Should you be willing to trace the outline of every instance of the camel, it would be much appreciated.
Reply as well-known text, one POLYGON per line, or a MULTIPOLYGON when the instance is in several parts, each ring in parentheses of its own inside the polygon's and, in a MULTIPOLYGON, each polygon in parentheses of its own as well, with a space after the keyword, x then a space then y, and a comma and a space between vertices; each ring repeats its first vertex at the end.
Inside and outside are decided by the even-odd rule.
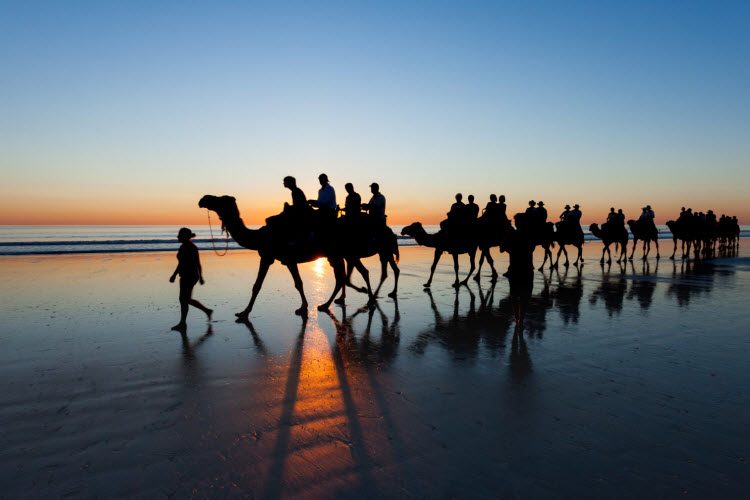
POLYGON ((577 223, 576 223, 575 227, 570 227, 570 225, 566 223, 562 224, 558 222, 556 225, 557 230, 555 233, 555 241, 559 244, 559 248, 556 260, 552 267, 557 269, 561 253, 564 253, 566 259, 564 264, 565 268, 569 266, 569 262, 567 250, 565 248, 566 245, 571 245, 578 249, 577 258, 572 265, 577 266, 579 262, 583 265, 584 260, 582 256, 582 247, 584 243, 584 238, 583 233, 577 223))
POLYGON ((420 245, 435 249, 429 280, 424 284, 424 288, 430 288, 434 273, 441 256, 444 252, 448 252, 453 256, 455 276, 454 288, 462 285, 466 285, 468 281, 475 269, 475 258, 478 245, 478 241, 476 237, 470 235, 465 238, 450 239, 442 229, 436 233, 431 234, 427 233, 420 222, 415 222, 402 229, 401 234, 410 236, 420 245), (468 274, 464 280, 460 282, 458 274, 459 270, 458 255, 468 253, 470 260, 470 269, 468 274))
POLYGON ((648 224, 640 220, 636 221, 631 219, 627 223, 633 236, 633 248, 629 260, 632 260, 639 239, 643 241, 643 255, 642 260, 646 260, 650 251, 651 241, 655 242, 656 248, 656 259, 660 259, 658 240, 658 232, 653 224, 648 224))
POLYGON ((670 260, 674 260, 676 252, 678 238, 681 242, 682 260, 687 259, 689 256, 691 246, 694 242, 697 246, 696 237, 686 221, 682 220, 675 221, 670 219, 666 224, 670 230, 672 234, 674 244, 673 253, 669 258, 670 260))
POLYGON ((629 238, 628 232, 623 226, 617 227, 611 226, 610 223, 605 223, 600 227, 597 223, 592 223, 589 228, 590 232, 596 237, 602 240, 604 246, 602 252, 602 256, 600 260, 601 265, 605 262, 604 256, 606 251, 607 257, 607 264, 611 264, 612 260, 610 249, 610 245, 614 243, 620 247, 620 253, 616 262, 619 263, 627 260, 627 245, 629 238))
POLYGON ((306 317, 308 306, 297 264, 313 261, 325 257, 334 270, 335 283, 334 290, 329 299, 317 308, 322 311, 327 310, 336 296, 346 285, 346 263, 360 271, 366 283, 370 303, 374 303, 375 298, 371 290, 368 271, 361 262, 360 258, 372 255, 377 252, 368 249, 373 245, 366 245, 356 251, 353 244, 334 233, 334 240, 325 243, 310 237, 311 233, 298 234, 295 242, 280 234, 280 230, 268 225, 255 230, 247 228, 241 217, 234 197, 206 195, 199 200, 199 207, 214 211, 222 221, 222 226, 240 246, 258 251, 261 260, 256 280, 253 285, 250 301, 245 309, 236 314, 239 321, 247 320, 256 300, 270 266, 277 260, 288 268, 301 299, 301 306, 295 310, 295 314, 306 317))
POLYGON ((554 269, 553 258, 551 248, 554 248, 556 239, 553 222, 545 222, 541 229, 535 233, 535 246, 541 246, 544 251, 544 259, 541 265, 538 269, 539 271, 543 271, 546 263, 549 259, 550 265, 550 269, 554 269))
POLYGON ((500 247, 500 251, 503 251, 502 245, 508 233, 512 228, 509 221, 506 220, 505 223, 490 224, 480 218, 477 222, 478 247, 480 251, 480 257, 474 280, 479 282, 481 277, 481 268, 485 259, 492 270, 491 279, 492 282, 497 282, 498 274, 494 266, 494 261, 489 250, 493 247, 500 247))

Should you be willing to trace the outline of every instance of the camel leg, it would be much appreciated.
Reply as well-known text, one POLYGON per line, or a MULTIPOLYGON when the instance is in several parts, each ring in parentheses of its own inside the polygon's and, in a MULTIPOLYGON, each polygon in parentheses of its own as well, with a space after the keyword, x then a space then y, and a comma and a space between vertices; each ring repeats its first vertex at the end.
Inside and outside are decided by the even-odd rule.
MULTIPOLYGON (((327 301, 316 308, 320 311, 324 311, 328 310, 335 297, 342 288, 346 286, 346 273, 345 264, 343 259, 335 259, 329 258, 328 261, 333 268, 335 280, 335 284, 333 292, 327 301)), ((295 270, 296 272, 296 265, 295 270)))
POLYGON ((304 295, 303 284, 299 272, 298 267, 296 263, 288 263, 287 266, 293 278, 294 284, 300 295, 302 302, 300 307, 294 313, 303 317, 307 317, 308 311, 307 313, 308 303, 304 295))
POLYGON ((341 289, 341 296, 333 301, 334 303, 340 305, 345 305, 346 295, 346 286, 347 285, 351 286, 356 289, 351 283, 351 277, 353 273, 353 267, 348 263, 346 263, 347 270, 346 273, 346 285, 341 289))
POLYGON ((375 298, 372 291, 370 282, 369 277, 369 272, 361 261, 358 257, 353 263, 354 267, 358 270, 363 277, 365 281, 367 287, 368 299, 368 304, 375 304, 375 298))
POLYGON ((381 273, 380 280, 378 285, 376 289, 373 293, 376 297, 378 296, 383 283, 387 278, 387 272, 388 258, 384 255, 380 255, 381 273))
POLYGON ((550 246, 545 246, 547 247, 543 247, 545 251, 545 260, 548 255, 550 264, 550 269, 552 269, 556 266, 553 265, 553 254, 550 248, 550 246))
POLYGON ((673 238, 674 247, 673 248, 673 254, 668 258, 673 261, 676 253, 677 245, 677 238, 673 238))
MULTIPOLYGON (((538 269, 539 271, 543 271, 548 258, 548 248, 543 247, 544 251, 544 258, 542 263, 538 269)), ((508 276, 510 271, 510 267, 509 266, 508 272, 505 273, 504 276, 508 276)), ((550 263, 551 261, 551 256, 550 258, 550 263)))
POLYGON ((475 264, 476 250, 469 252, 470 264, 470 268, 469 272, 466 277, 460 284, 467 285, 469 279, 473 273, 475 269, 475 264))
POLYGON ((658 238, 654 241, 656 248, 656 260, 658 261, 660 258, 660 254, 659 247, 658 238))
MULTIPOLYGON (((481 270, 483 263, 485 259, 485 252, 483 249, 480 254, 480 258, 479 263, 477 268, 477 272, 475 276, 474 280, 478 282, 480 281, 481 274, 481 270)), ((488 261, 489 263, 489 258, 488 261)))
POLYGON ((458 253, 454 253, 452 254, 454 265, 455 280, 452 286, 456 289, 460 284, 458 275, 459 269, 459 255, 458 253))
POLYGON ((498 275, 494 265, 494 260, 491 255, 489 248, 488 248, 486 252, 486 259, 491 268, 492 272, 491 277, 492 282, 493 282, 497 281, 498 275))
MULTIPOLYGON (((604 245, 602 250, 602 254, 600 260, 600 264, 604 264, 605 260, 604 255, 605 257, 605 253, 609 253, 609 247, 608 245, 604 245)), ((610 256, 610 261, 611 259, 611 254, 610 256)))
POLYGON ((424 288, 430 288, 434 273, 437 265, 442 254, 442 251, 436 248, 435 250, 433 262, 431 268, 430 275, 428 281, 424 284, 424 288))
MULTIPOLYGON (((633 245, 631 252, 631 256, 627 259, 631 261, 633 260, 634 253, 637 246, 637 244, 638 240, 634 238, 633 245)), ((626 253, 627 255, 627 252, 626 253)))
POLYGON ((564 249, 564 245, 560 245, 559 249, 558 249, 555 262, 551 265, 550 269, 554 269, 558 267, 559 262, 561 254, 562 253, 564 249))
MULTIPOLYGON (((351 264, 348 260, 345 260, 346 265, 347 269, 346 280, 346 285, 361 293, 367 293, 366 287, 359 287, 355 285, 351 282, 351 278, 356 267, 351 264)), ((342 297, 344 294, 344 289, 342 289, 342 297)))
POLYGON ((580 262, 581 266, 583 264, 582 249, 582 245, 578 245, 577 247, 578 253, 576 260, 574 263, 574 266, 577 266, 580 262))
POLYGON ((388 261, 392 268, 394 275, 394 286, 392 291, 387 295, 392 298, 397 298, 398 279, 399 281, 400 270, 392 255, 391 254, 388 261))
POLYGON ((242 311, 234 315, 240 320, 244 321, 248 319, 249 314, 252 310, 255 301, 261 288, 269 268, 273 263, 275 259, 265 258, 260 261, 258 273, 255 283, 253 284, 251 298, 247 307, 242 311))

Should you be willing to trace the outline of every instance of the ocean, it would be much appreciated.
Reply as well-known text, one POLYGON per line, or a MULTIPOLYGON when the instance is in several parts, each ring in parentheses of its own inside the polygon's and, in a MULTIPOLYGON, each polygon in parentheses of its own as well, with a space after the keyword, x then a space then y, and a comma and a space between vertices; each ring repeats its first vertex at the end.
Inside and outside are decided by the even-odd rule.
MULTIPOLYGON (((178 246, 176 236, 179 226, 173 225, 100 225, 38 226, 0 226, 0 255, 41 255, 97 253, 154 252, 163 252, 176 251, 178 246)), ((216 250, 221 253, 227 250, 235 250, 243 248, 224 236, 218 226, 198 225, 190 227, 196 235, 194 242, 202 250, 216 250)), ((658 226, 660 239, 671 239, 671 234, 667 226, 658 226)), ((412 246, 417 244, 412 238, 399 236, 399 246, 412 246)), ((424 225, 428 233, 435 232, 440 228, 436 225, 424 225)), ((750 236, 750 227, 742 226, 741 237, 750 236)), ((585 237, 587 241, 597 240, 584 228, 585 237)), ((395 233, 399 234, 402 226, 392 226, 395 233)))

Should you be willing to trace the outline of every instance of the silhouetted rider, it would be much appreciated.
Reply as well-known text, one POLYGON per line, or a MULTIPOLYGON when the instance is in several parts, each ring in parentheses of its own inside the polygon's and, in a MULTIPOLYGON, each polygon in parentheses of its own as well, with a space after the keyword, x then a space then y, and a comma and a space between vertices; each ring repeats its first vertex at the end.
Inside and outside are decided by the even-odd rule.
POLYGON ((318 177, 321 187, 318 192, 318 200, 309 200, 308 203, 312 206, 318 208, 318 212, 321 217, 327 219, 333 219, 336 215, 336 198, 334 188, 330 185, 329 180, 326 174, 322 173, 318 177))
POLYGON ((367 210, 371 220, 380 224, 385 225, 386 223, 386 217, 385 213, 386 207, 386 200, 383 194, 379 190, 379 184, 375 182, 370 185, 372 196, 368 203, 362 205, 362 208, 367 210))

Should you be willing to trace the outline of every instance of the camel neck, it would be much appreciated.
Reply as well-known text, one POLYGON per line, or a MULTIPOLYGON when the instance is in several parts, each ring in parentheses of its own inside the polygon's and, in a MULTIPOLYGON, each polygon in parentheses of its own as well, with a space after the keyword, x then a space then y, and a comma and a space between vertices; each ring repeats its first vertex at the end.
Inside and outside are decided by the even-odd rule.
POLYGON ((258 230, 254 230, 247 228, 240 216, 235 219, 229 220, 223 220, 224 226, 233 239, 240 245, 251 250, 258 250, 258 230))

